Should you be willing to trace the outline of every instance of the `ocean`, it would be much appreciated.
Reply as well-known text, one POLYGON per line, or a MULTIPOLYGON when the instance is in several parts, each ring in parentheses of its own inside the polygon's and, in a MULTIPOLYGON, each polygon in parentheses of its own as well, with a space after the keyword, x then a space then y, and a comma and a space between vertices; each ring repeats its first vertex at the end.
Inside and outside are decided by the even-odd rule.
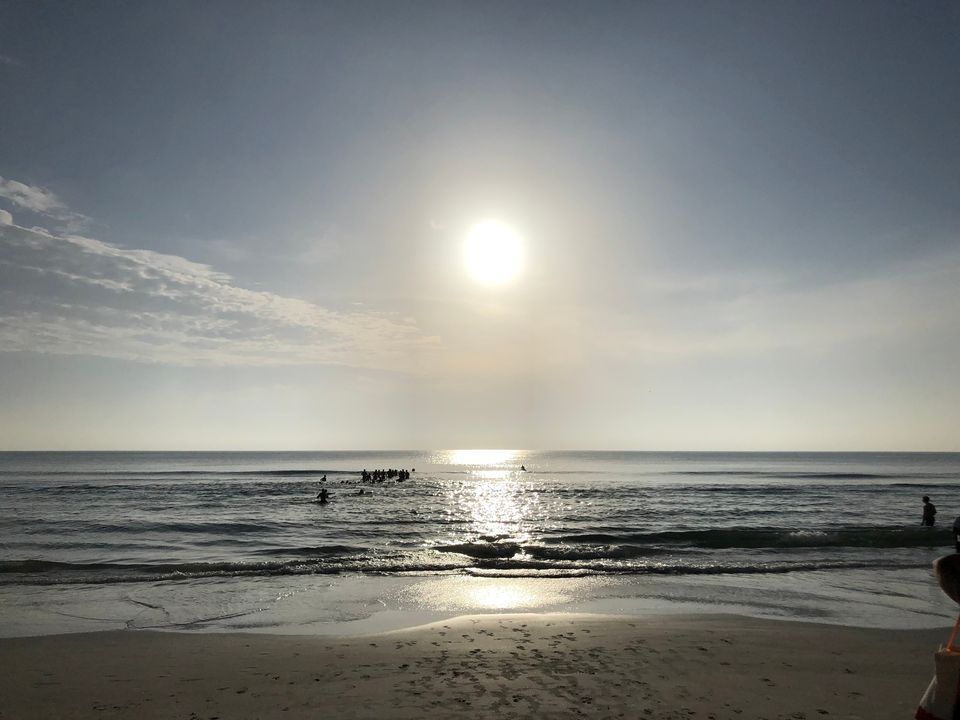
POLYGON ((469 451, 410 452, 0 453, 0 605, 0 636, 117 628, 294 632, 362 632, 444 615, 491 611, 676 612, 730 612, 804 620, 893 627, 927 627, 949 623, 957 609, 936 588, 929 569, 934 558, 953 551, 952 519, 960 513, 960 453, 718 453, 469 451), (409 481, 360 482, 363 469, 410 469, 409 481), (920 525, 922 495, 930 495, 939 511, 935 528, 920 525), (315 501, 321 486, 330 491, 327 505, 315 501))

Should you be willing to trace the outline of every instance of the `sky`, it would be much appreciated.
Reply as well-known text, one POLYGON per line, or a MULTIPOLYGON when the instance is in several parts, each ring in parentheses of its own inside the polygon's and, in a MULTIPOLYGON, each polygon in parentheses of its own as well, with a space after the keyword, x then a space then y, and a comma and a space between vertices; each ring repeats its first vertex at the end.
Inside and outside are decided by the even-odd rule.
POLYGON ((0 449, 383 449, 484 448, 667 450, 960 450, 960 5, 954 2, 345 2, 40 2, 0 3, 0 449), (471 226, 495 218, 522 237, 523 268, 499 286, 479 284, 464 267, 462 246, 471 226))

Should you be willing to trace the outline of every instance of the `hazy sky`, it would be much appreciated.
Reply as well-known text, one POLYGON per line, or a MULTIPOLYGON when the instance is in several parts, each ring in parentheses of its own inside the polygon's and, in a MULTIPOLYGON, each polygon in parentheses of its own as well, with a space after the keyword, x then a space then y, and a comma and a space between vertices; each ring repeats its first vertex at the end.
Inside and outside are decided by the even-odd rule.
POLYGON ((323 2, 5 2, 0 14, 0 449, 327 449, 479 447, 638 449, 960 450, 960 5, 955 2, 323 2), (494 287, 477 284, 462 267, 461 244, 470 225, 486 217, 511 225, 525 240, 526 267, 515 281, 494 287))

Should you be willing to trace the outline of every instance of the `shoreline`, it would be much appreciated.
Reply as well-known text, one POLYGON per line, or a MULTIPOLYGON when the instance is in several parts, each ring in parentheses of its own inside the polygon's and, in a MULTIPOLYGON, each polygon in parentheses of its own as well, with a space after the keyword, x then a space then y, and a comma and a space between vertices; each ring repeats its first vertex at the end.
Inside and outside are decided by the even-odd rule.
POLYGON ((408 629, 349 637, 223 633, 114 631, 1 639, 0 718, 45 717, 74 718, 301 718, 327 716, 347 718, 492 717, 705 718, 899 718, 911 716, 933 673, 933 653, 946 638, 947 629, 889 630, 770 620, 730 615, 666 615, 635 617, 574 614, 511 614, 466 615, 408 629))
POLYGON ((929 567, 906 570, 840 570, 790 573, 785 575, 597 576, 554 578, 504 578, 463 575, 409 576, 322 575, 285 577, 188 579, 162 583, 15 585, 0 586, 0 607, 4 607, 0 636, 21 637, 115 630, 148 630, 289 635, 348 636, 391 631, 470 614, 565 613, 639 617, 722 614, 843 626, 909 629, 937 628, 952 624, 957 608, 939 589, 929 567))

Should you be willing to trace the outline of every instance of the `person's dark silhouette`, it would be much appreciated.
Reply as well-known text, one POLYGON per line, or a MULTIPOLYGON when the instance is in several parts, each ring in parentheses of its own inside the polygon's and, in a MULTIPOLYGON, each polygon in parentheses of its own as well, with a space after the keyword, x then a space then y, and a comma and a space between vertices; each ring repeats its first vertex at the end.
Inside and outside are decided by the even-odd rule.
POLYGON ((935 523, 936 508, 930 500, 929 496, 923 496, 923 502, 922 525, 932 527, 935 523))
POLYGON ((320 503, 324 504, 328 502, 329 498, 329 493, 326 488, 322 488, 318 494, 317 499, 320 503))

